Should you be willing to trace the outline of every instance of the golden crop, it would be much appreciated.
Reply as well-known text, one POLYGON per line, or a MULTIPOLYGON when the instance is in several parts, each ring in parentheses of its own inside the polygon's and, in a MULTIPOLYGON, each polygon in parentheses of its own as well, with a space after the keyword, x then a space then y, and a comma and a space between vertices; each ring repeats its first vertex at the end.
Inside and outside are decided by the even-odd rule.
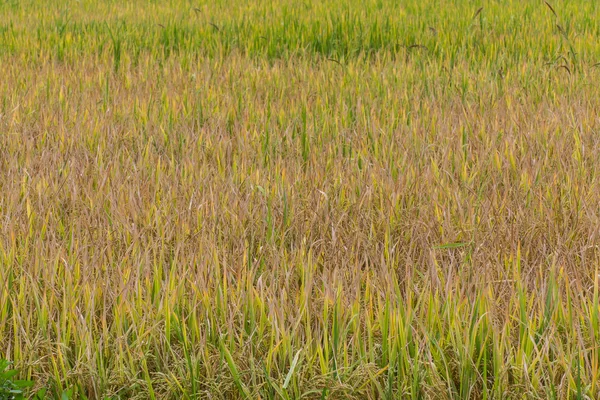
POLYGON ((167 399, 405 399, 600 399, 599 267, 600 263, 600 118, 600 3, 593 1, 344 0, 80 1, 0 1, 0 357, 13 361, 22 376, 51 397, 167 399))

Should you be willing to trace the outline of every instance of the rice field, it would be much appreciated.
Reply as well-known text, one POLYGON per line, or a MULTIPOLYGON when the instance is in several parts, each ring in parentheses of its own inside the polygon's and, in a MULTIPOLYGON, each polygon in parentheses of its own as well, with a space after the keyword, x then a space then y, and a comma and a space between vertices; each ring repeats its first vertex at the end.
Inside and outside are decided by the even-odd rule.
POLYGON ((4 378, 0 367, 0 398, 82 399, 600 399, 600 22, 600 2, 583 0, 405 0, 215 0, 117 1, 1 0, 0 5, 0 358, 11 372, 4 378))

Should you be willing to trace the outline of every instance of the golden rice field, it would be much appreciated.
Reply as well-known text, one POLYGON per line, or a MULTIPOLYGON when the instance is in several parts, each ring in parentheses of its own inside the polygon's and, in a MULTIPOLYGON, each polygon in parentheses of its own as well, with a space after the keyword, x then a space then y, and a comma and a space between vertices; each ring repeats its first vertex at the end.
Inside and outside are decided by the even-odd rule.
POLYGON ((0 368, 0 399, 600 399, 600 2, 581 0, 337 0, 132 0, 1 0, 0 5, 0 358, 12 363, 0 368))

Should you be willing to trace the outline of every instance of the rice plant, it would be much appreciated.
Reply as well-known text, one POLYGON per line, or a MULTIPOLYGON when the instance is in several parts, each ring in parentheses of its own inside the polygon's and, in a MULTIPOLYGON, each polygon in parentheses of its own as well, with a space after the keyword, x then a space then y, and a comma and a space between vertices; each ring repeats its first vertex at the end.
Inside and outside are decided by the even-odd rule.
POLYGON ((600 4, 584 0, 522 1, 349 0, 337 1, 77 1, 0 1, 0 358, 13 363, 9 381, 32 382, 32 388, 4 385, 32 398, 117 399, 430 399, 600 399, 600 190, 597 174, 600 163, 600 67, 600 4))

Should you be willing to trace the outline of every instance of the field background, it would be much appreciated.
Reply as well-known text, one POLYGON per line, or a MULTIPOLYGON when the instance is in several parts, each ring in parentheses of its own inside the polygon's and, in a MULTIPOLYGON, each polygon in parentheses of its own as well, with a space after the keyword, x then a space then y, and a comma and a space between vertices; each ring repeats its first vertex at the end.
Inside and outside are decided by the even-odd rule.
POLYGON ((30 1, 0 1, 0 358, 11 359, 21 375, 51 397, 167 399, 283 398, 600 399, 600 342, 598 272, 600 261, 600 118, 600 2, 583 0, 457 1, 412 0, 276 1, 30 1))

